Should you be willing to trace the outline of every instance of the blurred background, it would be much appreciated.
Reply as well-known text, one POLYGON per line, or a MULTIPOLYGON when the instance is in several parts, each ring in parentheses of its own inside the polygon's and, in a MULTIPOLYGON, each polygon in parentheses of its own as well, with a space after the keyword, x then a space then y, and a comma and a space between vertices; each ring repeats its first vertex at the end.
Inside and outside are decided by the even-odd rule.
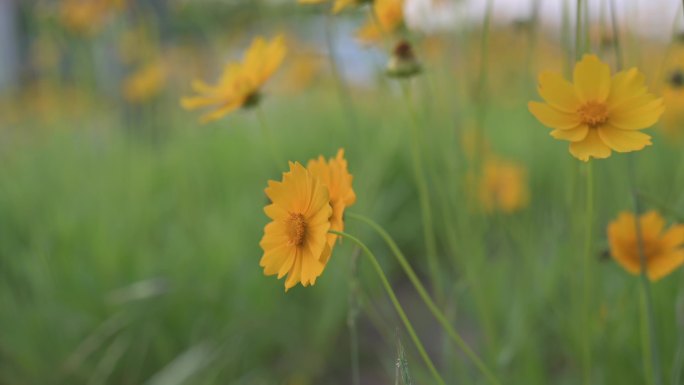
MULTIPOLYGON (((302 384, 351 384, 350 323, 358 328, 362 385, 395 383, 398 340, 406 347, 408 365, 417 385, 431 381, 371 268, 349 242, 342 242, 316 286, 283 291, 282 282, 264 275, 259 265, 268 179, 279 179, 287 164, 275 166, 253 110, 242 110, 209 124, 198 123, 199 114, 179 107, 194 78, 213 83, 227 62, 239 60, 254 37, 284 34, 289 52, 282 67, 266 86, 260 110, 286 158, 301 162, 345 148, 358 200, 352 210, 376 219, 397 241, 423 280, 428 281, 417 193, 411 168, 406 110, 398 81, 385 76, 391 43, 362 44, 355 33, 370 17, 363 7, 332 16, 327 5, 300 5, 294 0, 0 0, 0 337, 0 384, 302 384)), ((574 62, 574 0, 405 0, 403 36, 411 40, 424 72, 411 81, 423 130, 422 141, 444 285, 441 304, 460 332, 506 384, 577 384, 581 376, 581 342, 586 328, 591 329, 595 383, 633 383, 643 376, 637 283, 608 258, 604 226, 622 210, 631 209, 623 156, 598 163, 592 316, 588 324, 573 295, 577 290, 583 228, 580 163, 529 114, 526 102, 537 99, 536 76, 543 69, 569 74, 574 62), (494 154, 515 169, 513 183, 527 198, 496 209, 472 196, 480 176, 470 165, 474 151, 494 154)), ((617 53, 645 73, 650 89, 666 97, 668 113, 653 131, 655 145, 639 155, 638 178, 652 208, 670 208, 668 221, 682 221, 684 173, 680 131, 684 108, 683 82, 684 50, 679 0, 615 0, 621 52, 616 53, 608 0, 591 0, 586 12, 587 48, 615 67, 617 53)), ((486 383, 462 353, 448 343, 380 239, 363 225, 348 220, 347 231, 360 237, 376 252, 431 355, 449 384, 486 383)), ((680 271, 654 287, 664 369, 676 382, 684 359, 684 287, 680 271)))

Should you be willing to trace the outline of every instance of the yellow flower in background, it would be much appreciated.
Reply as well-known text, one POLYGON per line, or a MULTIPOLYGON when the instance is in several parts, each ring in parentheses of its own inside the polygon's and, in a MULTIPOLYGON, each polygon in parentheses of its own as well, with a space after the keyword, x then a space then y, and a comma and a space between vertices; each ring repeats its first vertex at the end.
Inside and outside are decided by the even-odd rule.
MULTIPOLYGON (((639 219, 642 242, 641 242, 646 260, 647 275, 653 282, 669 274, 684 262, 684 225, 678 224, 672 226, 663 233, 664 220, 656 211, 651 211, 642 215, 639 219)), ((624 269, 633 274, 639 274, 641 270, 639 247, 635 217, 633 213, 623 212, 608 227, 608 238, 612 256, 624 269)))
MULTIPOLYGON (((335 0, 333 7, 333 13, 338 13, 346 8, 360 5, 361 3, 373 1, 371 0, 335 0)), ((298 4, 320 4, 327 3, 329 0, 298 0, 298 4)))
POLYGON ((281 182, 269 181, 265 192, 272 203, 263 210, 272 221, 266 225, 260 245, 264 252, 259 265, 264 268, 264 275, 277 275, 278 280, 288 274, 285 283, 286 291, 298 283, 306 286, 315 284, 316 278, 321 275, 331 251, 326 238, 331 225, 330 220, 333 211, 329 203, 330 199, 328 188, 300 164, 290 162, 290 171, 285 173, 281 182))
POLYGON ((392 33, 404 24, 404 0, 375 0, 372 5, 374 14, 358 32, 357 36, 362 42, 369 43, 375 42, 381 40, 384 36, 392 33))
POLYGON ((260 37, 255 39, 245 54, 242 63, 229 63, 226 67, 216 86, 211 86, 201 81, 197 80, 192 83, 192 89, 200 95, 181 99, 181 104, 183 108, 191 110, 196 108, 214 106, 215 110, 204 115, 200 121, 204 123, 216 120, 241 107, 250 107, 256 105, 260 99, 260 90, 265 83, 281 65, 287 51, 283 36, 278 36, 269 42, 260 37))
POLYGON ((126 0, 61 0, 59 7, 59 12, 60 22, 67 28, 73 32, 83 34, 92 34, 98 32, 104 24, 107 18, 117 11, 123 9, 126 4, 126 0))
POLYGON ((483 169, 483 173, 479 185, 479 196, 482 206, 486 212, 500 211, 506 213, 512 213, 523 208, 528 204, 529 198, 529 191, 527 181, 527 174, 524 167, 512 161, 507 161, 495 158, 486 160, 483 169))
MULTIPOLYGON (((328 162, 321 154, 317 159, 308 161, 307 170, 315 177, 319 179, 329 190, 329 196, 332 213, 330 230, 340 231, 344 230, 344 209, 354 204, 356 200, 356 196, 352 186, 353 177, 348 171, 347 161, 344 157, 344 149, 339 149, 335 158, 331 158, 328 162)), ((329 253, 321 260, 324 264, 328 261, 338 235, 334 234, 328 234, 329 253)))
POLYGON ((664 110, 663 100, 648 92, 644 83, 644 76, 635 68, 620 72, 611 77, 609 66, 602 62, 594 55, 587 55, 574 67, 573 84, 567 81, 559 74, 545 71, 539 75, 539 93, 546 103, 532 102, 528 104, 530 112, 544 125, 554 129, 551 134, 554 138, 570 142, 569 152, 575 157, 585 162, 592 158, 606 158, 611 155, 611 151, 628 152, 640 150, 651 143, 650 136, 638 131, 649 127, 656 123, 664 110))
POLYGON ((167 71, 162 61, 158 60, 142 67, 133 73, 124 80, 122 90, 123 96, 126 101, 133 104, 139 104, 147 102, 151 100, 157 96, 165 86, 167 78, 167 71))

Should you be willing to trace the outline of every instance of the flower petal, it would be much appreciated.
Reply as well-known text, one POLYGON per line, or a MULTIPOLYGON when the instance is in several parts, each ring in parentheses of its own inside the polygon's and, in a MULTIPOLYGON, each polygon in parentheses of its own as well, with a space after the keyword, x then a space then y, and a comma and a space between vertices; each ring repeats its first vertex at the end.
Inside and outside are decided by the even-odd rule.
POLYGON ((650 260, 649 260, 647 268, 647 273, 650 280, 656 281, 664 277, 669 274, 684 263, 684 250, 678 250, 676 251, 672 251, 656 256, 650 260))
POLYGON ((586 162, 592 157, 599 159, 610 157, 611 152, 610 148, 601 140, 596 129, 590 129, 584 140, 570 143, 569 151, 575 157, 586 162))
POLYGON ((619 152, 625 152, 638 151, 651 144, 650 136, 641 132, 633 130, 624 130, 612 126, 606 125, 600 127, 597 129, 601 140, 609 146, 613 150, 619 152))
POLYGON ((610 67, 606 64, 600 61, 597 56, 588 54, 583 56, 582 60, 575 65, 573 76, 574 83, 576 92, 580 100, 585 101, 593 101, 604 102, 607 98, 611 89, 611 80, 610 67))
MULTIPOLYGON (((657 99, 653 99, 645 104, 640 105, 628 110, 620 108, 610 112, 610 123, 618 128, 630 130, 637 130, 649 127, 656 123, 664 111, 665 108, 661 97, 657 99)), ((646 101, 646 98, 639 97, 640 101, 646 101)))
POLYGON ((560 74, 548 71, 545 71, 540 74, 538 78, 538 91, 540 95, 545 101, 558 110, 568 113, 573 113, 580 107, 580 102, 576 95, 575 90, 572 84, 563 78, 560 74))
POLYGON ((571 114, 562 112, 544 103, 536 102, 529 102, 528 105, 529 111, 544 125, 551 128, 560 129, 569 129, 577 127, 580 123, 579 116, 576 114, 571 114))
POLYGON ((647 90, 644 83, 645 82, 644 77, 636 68, 633 68, 628 70, 619 72, 612 77, 610 94, 607 100, 607 104, 612 108, 620 105, 625 102, 629 101, 646 93, 647 90))
POLYGON ((550 135, 556 139, 569 141, 573 142, 577 142, 583 140, 587 135, 590 128, 586 125, 580 125, 573 128, 564 130, 558 129, 551 131, 550 135))

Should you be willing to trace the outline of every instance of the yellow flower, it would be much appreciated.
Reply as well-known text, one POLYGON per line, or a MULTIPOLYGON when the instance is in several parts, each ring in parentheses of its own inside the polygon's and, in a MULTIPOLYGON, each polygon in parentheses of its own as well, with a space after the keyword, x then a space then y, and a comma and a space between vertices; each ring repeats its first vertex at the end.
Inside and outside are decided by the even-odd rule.
POLYGON ((375 0, 372 5, 374 14, 362 28, 358 31, 357 36, 360 40, 366 43, 374 42, 382 39, 384 35, 390 34, 403 25, 404 21, 403 0, 375 0))
POLYGON ((550 133, 554 138, 571 142, 569 148, 571 155, 586 162, 591 158, 608 158, 613 150, 619 152, 628 152, 640 150, 651 143, 651 136, 637 131, 651 126, 656 123, 664 110, 663 101, 647 91, 642 74, 635 68, 617 73, 611 78, 610 67, 593 55, 586 55, 574 68, 573 84, 567 81, 559 74, 548 72, 541 73, 539 77, 539 93, 546 103, 530 102, 528 106, 531 113, 544 125, 555 129, 550 133))
POLYGON ((62 0, 59 9, 61 23, 73 32, 83 34, 92 34, 98 32, 108 17, 116 11, 124 8, 126 1, 122 0, 62 0))
POLYGON ((286 291, 300 282, 304 286, 313 285, 324 269, 326 263, 321 259, 329 257, 330 253, 327 238, 332 210, 330 205, 328 188, 300 164, 290 162, 290 171, 285 173, 281 182, 269 181, 265 192, 272 203, 263 210, 272 221, 266 225, 260 245, 264 252, 259 265, 264 268, 264 275, 277 275, 278 279, 286 275, 285 286, 286 291))
POLYGON ((180 104, 186 109, 192 109, 216 105, 217 109, 205 115, 200 120, 204 123, 216 120, 241 107, 250 107, 256 105, 259 101, 261 88, 264 84, 280 66, 286 54, 286 49, 283 36, 278 36, 268 43, 261 37, 254 39, 244 57, 242 63, 229 63, 225 68, 223 73, 216 86, 211 86, 199 80, 193 82, 192 87, 200 96, 183 98, 180 104))
POLYGON ((526 206, 529 199, 529 193, 527 183, 527 177, 525 169, 520 165, 514 162, 492 158, 486 161, 484 165, 483 175, 479 187, 479 193, 480 201, 485 211, 488 212, 499 210, 505 213, 512 213, 526 206))
MULTIPOLYGON (((338 13, 348 7, 357 6, 365 2, 367 2, 370 0, 335 0, 333 7, 333 13, 338 13)), ((298 4, 321 4, 327 2, 327 0, 298 0, 298 4)))
POLYGON ((145 66, 139 69, 124 80, 122 91, 124 98, 127 102, 136 104, 148 102, 158 95, 166 83, 167 73, 166 69, 161 61, 156 61, 145 66))
MULTIPOLYGON (((684 250, 682 246, 684 242, 684 225, 676 224, 663 233, 664 220, 656 211, 651 211, 642 215, 639 219, 642 245, 646 260, 647 275, 653 282, 669 274, 684 262, 684 250)), ((639 247, 634 213, 623 212, 608 227, 608 236, 612 257, 629 272, 633 274, 639 274, 641 270, 639 247)))
MULTIPOLYGON (((331 224, 330 229, 337 231, 344 231, 344 219, 343 217, 345 208, 354 204, 356 200, 356 196, 353 190, 352 185, 353 176, 348 172, 347 162, 344 156, 344 149, 339 149, 335 158, 332 158, 328 161, 322 156, 308 162, 307 168, 312 175, 317 178, 328 188, 330 203, 332 210, 331 224)), ((328 234, 329 254, 322 259, 324 265, 328 261, 338 235, 332 234, 328 234)))

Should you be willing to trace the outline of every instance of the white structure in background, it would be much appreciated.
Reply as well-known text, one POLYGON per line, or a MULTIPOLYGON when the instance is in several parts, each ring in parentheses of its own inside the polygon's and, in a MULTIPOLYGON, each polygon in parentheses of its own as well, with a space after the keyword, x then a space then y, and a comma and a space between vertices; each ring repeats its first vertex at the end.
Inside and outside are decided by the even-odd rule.
POLYGON ((438 32, 454 30, 460 25, 463 25, 466 3, 462 1, 448 0, 405 0, 404 9, 406 23, 409 29, 422 32, 428 34, 438 32))
POLYGON ((13 0, 0 0, 0 93, 4 92, 17 84, 19 66, 18 37, 16 21, 17 13, 17 3, 13 0))

